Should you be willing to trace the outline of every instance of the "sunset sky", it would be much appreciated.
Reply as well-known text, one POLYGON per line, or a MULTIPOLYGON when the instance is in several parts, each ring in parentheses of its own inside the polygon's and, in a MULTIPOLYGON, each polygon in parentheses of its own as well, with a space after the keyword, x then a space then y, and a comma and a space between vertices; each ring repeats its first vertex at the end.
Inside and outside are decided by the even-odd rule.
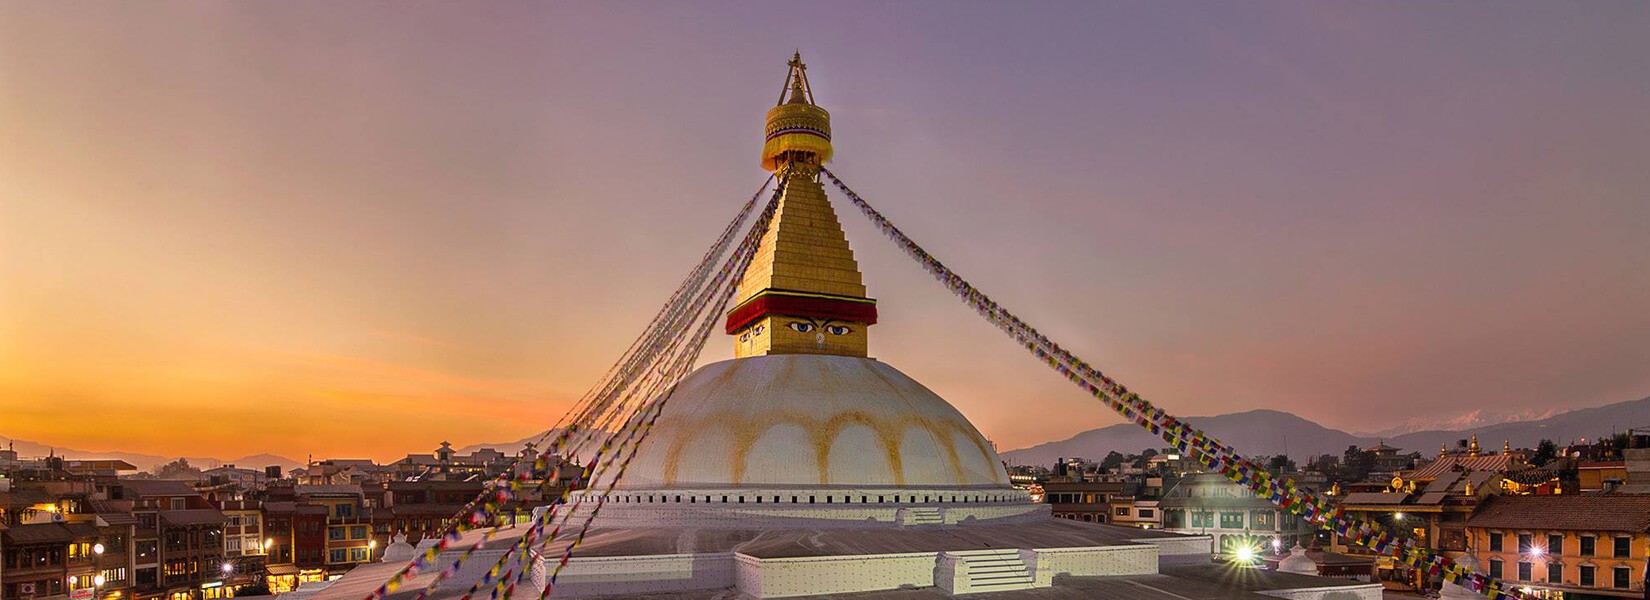
MULTIPOLYGON (((1357 432, 1482 408, 1511 413, 1592 406, 1650 396, 1650 4, 1635 2, 1113 4, 857 3, 62 3, 0 3, 0 436, 76 448, 229 458, 256 453, 392 459, 439 443, 510 442, 549 425, 618 357, 764 175, 758 166, 763 114, 777 98, 790 52, 801 48, 820 103, 833 113, 837 173, 921 243, 1003 304, 1171 412, 1190 416, 1272 408, 1357 432)), ((1004 450, 1118 422, 953 299, 839 200, 838 208, 883 319, 871 332, 872 353, 946 396, 1004 450)), ((732 341, 717 334, 706 355, 730 359, 732 341)))

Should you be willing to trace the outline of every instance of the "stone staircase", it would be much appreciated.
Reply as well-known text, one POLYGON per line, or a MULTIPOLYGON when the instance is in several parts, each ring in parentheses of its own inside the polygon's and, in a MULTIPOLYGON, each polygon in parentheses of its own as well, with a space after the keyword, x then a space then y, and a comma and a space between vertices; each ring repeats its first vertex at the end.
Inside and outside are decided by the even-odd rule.
POLYGON ((1036 582, 1018 549, 989 549, 984 550, 950 551, 944 553, 944 559, 950 563, 951 587, 947 591, 953 594, 967 594, 1030 589, 1035 587, 1036 582))
POLYGON ((942 509, 934 507, 908 507, 901 509, 902 517, 901 524, 909 526, 916 525, 944 525, 944 518, 942 509))

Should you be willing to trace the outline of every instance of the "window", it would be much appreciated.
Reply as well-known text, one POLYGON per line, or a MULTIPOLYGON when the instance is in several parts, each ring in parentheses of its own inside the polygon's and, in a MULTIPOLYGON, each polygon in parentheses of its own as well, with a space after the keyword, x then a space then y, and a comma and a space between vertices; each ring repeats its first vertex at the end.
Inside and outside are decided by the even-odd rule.
POLYGON ((350 535, 351 539, 365 539, 367 536, 367 526, 360 525, 350 527, 350 535))
POLYGON ((1624 566, 1618 566, 1613 569, 1613 587, 1620 589, 1627 589, 1630 585, 1631 575, 1631 571, 1630 567, 1624 566))
POLYGON ((1503 550, 1503 534, 1498 532, 1491 532, 1489 535, 1489 550, 1495 552, 1499 552, 1503 550))
POLYGON ((183 498, 172 498, 170 501, 170 506, 171 510, 184 510, 186 507, 186 500, 183 498))
POLYGON ((225 546, 225 551, 230 552, 239 553, 241 550, 241 538, 237 536, 233 536, 226 539, 225 546))
POLYGON ((1549 534, 1547 537, 1547 543, 1546 554, 1553 556, 1558 556, 1563 554, 1563 543, 1564 537, 1560 534, 1549 534))
POLYGON ((1532 581, 1532 563, 1528 562, 1522 561, 1518 563, 1518 581, 1532 581))
POLYGON ((329 553, 329 562, 338 563, 346 562, 347 553, 345 549, 332 549, 329 553))
POLYGON ((1522 533, 1517 535, 1518 545, 1518 552, 1523 555, 1527 555, 1530 554, 1533 548, 1533 534, 1522 533))
POLYGON ((1614 547, 1614 557, 1619 558, 1628 558, 1630 555, 1630 537, 1613 537, 1614 547))
POLYGON ((1152 509, 1139 509, 1138 514, 1139 518, 1148 519, 1155 518, 1155 511, 1152 509))
POLYGON ((332 541, 341 541, 346 539, 346 527, 330 527, 328 533, 328 539, 332 541))
POLYGON ((1114 510, 1114 516, 1124 517, 1128 516, 1129 510, 1127 507, 1116 507, 1114 510))
POLYGON ((1258 510, 1252 512, 1251 519, 1251 525, 1254 529, 1265 530, 1274 530, 1276 521, 1274 511, 1268 510, 1258 510))
POLYGON ((1579 584, 1584 587, 1592 587, 1596 585, 1596 567, 1592 565, 1580 565, 1579 584))
POLYGON ((1581 536, 1579 539, 1579 550, 1578 554, 1581 556, 1594 556, 1596 552, 1596 536, 1581 536))
POLYGON ((1244 527, 1244 513, 1238 512, 1220 512, 1220 527, 1228 529, 1240 529, 1244 527))
POLYGON ((1503 560, 1493 558, 1488 561, 1490 576, 1497 579, 1503 578, 1503 560))
POLYGON ((350 558, 351 562, 366 562, 368 559, 368 554, 369 550, 366 548, 354 548, 350 550, 350 558))
POLYGON ((1552 584, 1561 584, 1564 564, 1555 562, 1547 564, 1547 583, 1552 584))
POLYGON ((1214 513, 1205 511, 1192 512, 1192 527, 1214 527, 1214 513))

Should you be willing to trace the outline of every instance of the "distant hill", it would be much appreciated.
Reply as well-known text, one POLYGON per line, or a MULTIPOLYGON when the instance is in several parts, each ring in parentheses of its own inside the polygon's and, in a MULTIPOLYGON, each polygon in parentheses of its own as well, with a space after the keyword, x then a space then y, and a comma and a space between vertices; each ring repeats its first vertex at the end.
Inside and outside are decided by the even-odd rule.
MULTIPOLYGON (((460 454, 467 454, 483 448, 490 448, 508 454, 513 454, 522 450, 527 443, 531 442, 550 441, 561 429, 551 429, 540 433, 534 434, 512 442, 488 443, 473 444, 457 448, 456 452, 460 454)), ((542 442, 539 449, 543 451, 542 442)))
POLYGON ((0 445, 9 445, 15 448, 20 457, 41 457, 53 455, 71 459, 118 459, 132 464, 139 470, 148 471, 159 465, 185 457, 193 467, 207 469, 224 464, 234 464, 239 467, 261 469, 266 466, 279 465, 288 470, 296 466, 301 467, 302 463, 284 457, 268 454, 260 454, 229 461, 212 457, 188 457, 166 456, 120 451, 90 451, 43 444, 36 442, 0 436, 0 445))
POLYGON ((264 453, 243 457, 229 461, 223 461, 228 464, 232 464, 240 468, 262 469, 269 466, 280 466, 284 472, 289 472, 294 469, 304 467, 305 464, 282 456, 264 453))
MULTIPOLYGON (((1298 458, 1327 453, 1339 455, 1350 445, 1363 443, 1362 439, 1342 431, 1326 428, 1304 418, 1274 410, 1257 410, 1216 416, 1185 418, 1188 422, 1215 435, 1247 455, 1270 455, 1286 453, 1298 458)), ((1147 448, 1161 448, 1166 446, 1164 441, 1132 423, 1124 423, 1084 432, 1065 440, 1000 453, 1011 464, 1053 464, 1058 458, 1083 457, 1097 460, 1113 450, 1126 454, 1139 452, 1147 448)))
MULTIPOLYGON (((1584 438, 1593 439, 1637 425, 1650 425, 1650 396, 1646 398, 1599 407, 1567 411, 1540 419, 1509 422, 1463 430, 1420 431, 1391 437, 1360 436, 1322 426, 1293 414, 1266 410, 1184 419, 1250 456, 1272 455, 1286 452, 1298 461, 1322 454, 1341 455, 1349 445, 1370 446, 1379 442, 1432 457, 1441 445, 1454 446, 1458 440, 1478 433, 1482 446, 1495 451, 1507 440, 1515 447, 1534 447, 1542 438, 1564 443, 1584 438)), ((1130 422, 1087 431, 1067 439, 1000 453, 1011 464, 1051 464, 1060 457, 1077 457, 1097 460, 1113 450, 1126 454, 1165 446, 1163 441, 1130 422)))

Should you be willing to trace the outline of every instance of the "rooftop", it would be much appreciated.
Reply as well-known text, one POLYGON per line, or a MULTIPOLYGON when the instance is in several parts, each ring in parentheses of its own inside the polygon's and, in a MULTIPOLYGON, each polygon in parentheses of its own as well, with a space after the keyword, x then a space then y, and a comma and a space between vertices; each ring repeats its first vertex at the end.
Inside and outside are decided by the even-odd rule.
POLYGON ((119 483, 124 489, 128 497, 197 496, 198 492, 191 487, 188 482, 180 480, 148 479, 122 479, 119 483))
POLYGON ((1484 502, 1467 522, 1468 527, 1506 529, 1579 530, 1633 532, 1650 532, 1650 495, 1624 494, 1496 496, 1484 502))

